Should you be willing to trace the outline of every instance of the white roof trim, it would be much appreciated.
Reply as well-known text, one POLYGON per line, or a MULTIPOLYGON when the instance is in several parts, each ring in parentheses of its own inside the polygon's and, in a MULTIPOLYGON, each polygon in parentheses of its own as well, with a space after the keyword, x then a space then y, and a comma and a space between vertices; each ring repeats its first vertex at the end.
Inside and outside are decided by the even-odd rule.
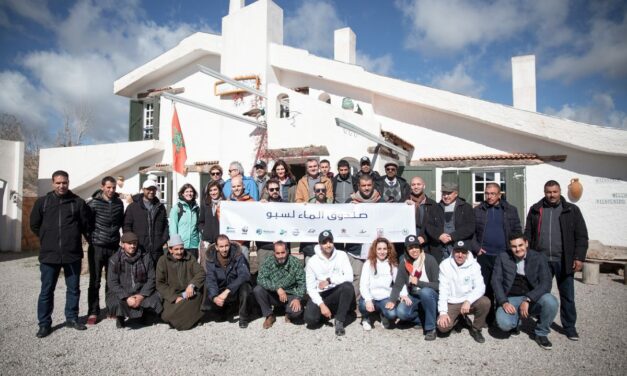
POLYGON ((367 72, 361 66, 344 63, 312 55, 305 50, 272 43, 270 47, 270 64, 274 67, 344 84, 397 100, 412 103, 432 109, 471 119, 499 128, 585 151, 600 154, 627 156, 627 131, 572 121, 543 114, 519 109, 507 106, 403 81, 367 72))
POLYGON ((184 39, 176 46, 157 57, 137 68, 114 82, 113 88, 114 94, 129 97, 136 95, 136 88, 155 79, 160 76, 196 60, 201 57, 209 55, 221 55, 222 47, 222 40, 221 36, 207 33, 197 32, 184 39))

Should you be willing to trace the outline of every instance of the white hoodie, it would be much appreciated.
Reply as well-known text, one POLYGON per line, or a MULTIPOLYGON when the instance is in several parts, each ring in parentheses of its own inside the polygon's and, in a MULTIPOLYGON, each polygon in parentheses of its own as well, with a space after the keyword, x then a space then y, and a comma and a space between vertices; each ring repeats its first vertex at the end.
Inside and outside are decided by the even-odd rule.
POLYGON ((343 283, 353 281, 353 271, 346 252, 335 249, 329 258, 324 256, 319 245, 314 246, 315 255, 309 259, 306 268, 306 281, 307 293, 314 304, 319 305, 323 302, 320 292, 330 290, 343 283), (326 280, 329 277, 332 283, 324 289, 318 289, 319 282, 326 280))
POLYGON ((381 261, 377 259, 376 262, 376 273, 369 260, 366 260, 363 265, 360 280, 360 294, 365 301, 378 300, 389 298, 392 290, 392 286, 396 278, 398 268, 396 267, 391 268, 388 260, 381 261))
POLYGON ((448 313, 448 303, 455 304, 462 303, 467 300, 472 304, 484 295, 485 291, 485 286, 481 272, 480 266, 476 261, 470 251, 466 260, 460 267, 455 261, 453 255, 441 262, 439 268, 439 290, 438 313, 448 313))

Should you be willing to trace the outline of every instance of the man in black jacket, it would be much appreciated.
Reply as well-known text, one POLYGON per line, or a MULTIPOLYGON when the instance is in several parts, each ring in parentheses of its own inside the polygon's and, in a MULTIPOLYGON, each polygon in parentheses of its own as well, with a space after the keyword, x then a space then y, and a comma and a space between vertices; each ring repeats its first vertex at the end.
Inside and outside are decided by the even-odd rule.
POLYGON ((548 259, 550 269, 557 282, 560 296, 560 314, 562 326, 566 335, 571 340, 576 341, 580 338, 575 327, 577 317, 575 304, 574 273, 581 270, 586 257, 588 245, 588 236, 586 224, 580 210, 576 205, 566 202, 561 195, 561 189, 558 182, 551 180, 544 185, 544 198, 531 207, 526 219, 525 234, 529 240, 530 247, 543 253, 548 259))
POLYGON ((39 326, 37 337, 42 338, 47 336, 51 333, 52 315, 54 304, 54 291, 62 267, 67 288, 65 310, 66 326, 80 330, 85 330, 86 326, 78 321, 81 261, 83 254, 81 234, 87 236, 90 230, 89 225, 89 210, 84 201, 69 190, 69 176, 67 172, 59 170, 52 173, 52 191, 45 196, 38 198, 33 207, 30 218, 31 230, 40 238, 40 250, 39 259, 42 285, 37 307, 39 326))
POLYGON ((142 195, 137 195, 133 198, 133 202, 127 208, 124 219, 124 232, 130 231, 136 234, 139 240, 139 246, 150 253, 155 265, 160 257, 164 255, 163 246, 167 241, 169 236, 166 210, 164 206, 156 196, 157 188, 155 181, 149 179, 144 182, 142 195))
MULTIPOLYGON (((496 183, 486 183, 484 194, 485 198, 483 202, 474 208, 475 226, 475 235, 479 249, 477 256, 477 260, 481 267, 482 273, 486 287, 486 291, 485 295, 492 301, 494 300, 494 294, 491 287, 491 279, 495 261, 498 256, 509 248, 508 240, 511 234, 523 232, 522 230, 516 207, 501 199, 501 194, 500 185, 496 183)), ((492 310, 487 319, 488 324, 494 323, 494 314, 492 310)))
POLYGON ((410 195, 406 202, 406 203, 415 207, 416 234, 421 245, 426 241, 423 234, 423 230, 426 220, 429 216, 429 213, 439 204, 427 196, 425 191, 426 183, 423 178, 416 176, 410 180, 410 195))
MULTIPOLYGON (((91 209, 90 226, 92 230, 89 241, 90 245, 88 252, 88 262, 90 275, 88 293, 88 316, 87 325, 95 325, 100 312, 99 301, 99 293, 103 267, 107 271, 109 258, 118 250, 120 238, 120 229, 123 225, 124 215, 124 208, 123 203, 116 192, 116 180, 111 176, 107 176, 101 180, 101 188, 93 194, 87 205, 91 209)), ((105 294, 108 289, 108 284, 105 285, 105 294)))
POLYGON ((472 206, 458 196, 459 187, 456 183, 444 182, 441 189, 442 193, 442 199, 433 209, 426 218, 422 234, 429 247, 425 252, 434 256, 439 263, 444 259, 450 256, 454 244, 461 240, 468 244, 474 244, 472 240, 475 230, 475 223, 472 206))
POLYGON ((502 331, 510 331, 514 334, 518 334, 520 318, 524 319, 537 314, 539 318, 535 330, 535 339, 539 346, 547 350, 553 347, 547 336, 550 331, 550 326, 557 313, 558 301, 551 293, 552 279, 546 258, 543 254, 528 248, 528 242, 522 233, 518 232, 512 234, 509 239, 510 251, 502 252, 497 256, 491 281, 496 301, 496 323, 502 331))

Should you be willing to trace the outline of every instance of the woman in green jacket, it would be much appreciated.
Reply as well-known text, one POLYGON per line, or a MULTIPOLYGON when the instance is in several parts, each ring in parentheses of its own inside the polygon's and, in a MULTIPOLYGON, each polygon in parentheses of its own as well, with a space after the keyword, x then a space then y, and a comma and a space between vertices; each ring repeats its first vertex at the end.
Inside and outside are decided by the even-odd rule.
POLYGON ((171 237, 175 234, 180 235, 184 242, 184 246, 186 251, 198 259, 198 249, 200 242, 200 235, 198 229, 199 206, 197 202, 197 192, 191 184, 187 183, 180 188, 178 194, 179 198, 177 203, 171 207, 169 218, 169 232, 171 237))

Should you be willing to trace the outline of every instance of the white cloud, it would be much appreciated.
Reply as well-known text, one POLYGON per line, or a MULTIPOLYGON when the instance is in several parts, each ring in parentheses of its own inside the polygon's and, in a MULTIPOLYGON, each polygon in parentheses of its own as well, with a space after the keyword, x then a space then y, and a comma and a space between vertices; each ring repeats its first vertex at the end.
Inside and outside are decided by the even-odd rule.
POLYGON ((55 23, 55 18, 49 9, 47 0, 30 0, 26 1, 22 0, 5 0, 3 5, 19 15, 23 17, 31 20, 46 27, 52 27, 55 23))
POLYGON ((345 26, 345 25, 340 19, 334 6, 327 1, 319 0, 306 0, 302 4, 296 11, 294 15, 286 17, 284 24, 284 29, 285 43, 296 47, 305 49, 312 53, 326 57, 333 57, 333 45, 334 31, 345 26))
MULTIPOLYGON (((172 47, 198 29, 211 31, 207 25, 192 25, 184 23, 160 25, 146 19, 143 10, 134 2, 119 4, 85 0, 79 1, 70 8, 66 18, 58 20, 49 30, 54 35, 52 44, 58 48, 30 52, 20 58, 19 62, 28 75, 11 72, 0 72, 0 85, 13 84, 12 96, 16 98, 11 106, 4 101, 0 106, 2 111, 18 115, 27 123, 45 130, 49 134, 55 133, 64 112, 70 112, 86 107, 92 114, 92 125, 87 135, 92 142, 108 142, 124 140, 127 136, 128 100, 112 93, 113 81, 172 47), (35 109, 32 113, 21 109, 35 109), (57 123, 53 125, 52 119, 56 119, 57 123)), ((40 21, 43 27, 47 27, 47 17, 31 15, 31 19, 40 21)))
POLYGON ((431 81, 431 85, 437 88, 473 97, 480 98, 485 88, 484 86, 473 79, 468 73, 464 64, 459 63, 451 71, 435 75, 431 81))
POLYGON ((547 106, 544 112, 551 115, 591 124, 620 128, 627 130, 627 113, 615 109, 615 105, 612 96, 606 93, 596 93, 593 97, 591 102, 580 106, 568 104, 564 105, 559 111, 547 106))
POLYGON ((356 61, 357 65, 361 65, 365 70, 386 76, 390 75, 393 69, 393 59, 390 54, 386 54, 382 56, 378 57, 373 57, 361 51, 356 51, 356 61))

